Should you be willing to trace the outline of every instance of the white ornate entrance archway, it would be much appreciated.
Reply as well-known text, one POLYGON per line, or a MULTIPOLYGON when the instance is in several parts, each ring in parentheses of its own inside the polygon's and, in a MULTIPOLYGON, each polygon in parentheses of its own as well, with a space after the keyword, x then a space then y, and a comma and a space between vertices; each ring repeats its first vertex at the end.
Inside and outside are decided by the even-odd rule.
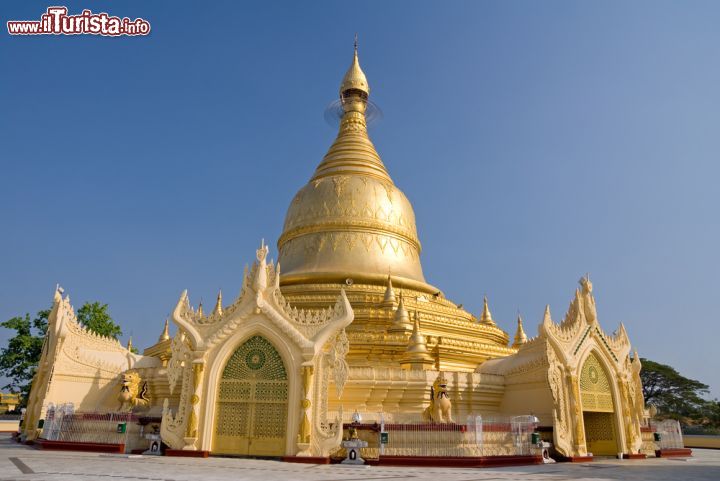
POLYGON ((173 313, 173 319, 180 328, 172 344, 172 356, 168 365, 168 379, 171 392, 181 387, 178 406, 171 411, 168 398, 164 404, 161 432, 163 441, 173 449, 211 452, 222 454, 260 456, 325 456, 340 443, 342 435, 341 423, 326 420, 327 378, 331 374, 343 384, 348 372, 345 358, 348 348, 344 328, 352 322, 353 311, 343 290, 333 306, 321 311, 304 311, 291 308, 279 289, 279 269, 266 261, 268 249, 264 244, 257 252, 258 261, 244 278, 242 292, 234 303, 226 307, 221 306, 221 297, 210 316, 191 308, 187 293, 183 293, 173 313))

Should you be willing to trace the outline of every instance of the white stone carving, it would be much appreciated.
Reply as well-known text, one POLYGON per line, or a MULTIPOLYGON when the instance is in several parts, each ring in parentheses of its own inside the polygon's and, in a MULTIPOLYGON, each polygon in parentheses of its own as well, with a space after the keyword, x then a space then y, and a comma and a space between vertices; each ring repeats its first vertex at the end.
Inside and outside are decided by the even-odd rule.
MULTIPOLYGON (((256 252, 257 261, 245 272, 240 295, 229 307, 214 311, 210 316, 202 315, 191 307, 187 291, 183 292, 172 314, 172 320, 180 327, 172 346, 172 356, 168 365, 168 382, 173 393, 181 385, 179 405, 174 414, 169 407, 169 402, 165 403, 161 433, 164 442, 176 449, 209 449, 212 417, 216 406, 207 404, 207 392, 214 392, 217 381, 206 376, 201 380, 196 379, 197 386, 192 386, 194 379, 191 364, 217 358, 216 354, 249 323, 257 323, 258 315, 263 317, 262 325, 297 348, 303 357, 291 361, 301 364, 285 366, 289 372, 300 372, 301 365, 313 365, 311 409, 303 408, 301 415, 309 412, 311 430, 310 443, 299 443, 293 452, 286 454, 325 455, 339 446, 342 435, 342 426, 339 420, 330 423, 326 421, 328 376, 333 374, 337 390, 341 392, 347 378, 348 368, 345 358, 349 350, 349 341, 344 329, 353 320, 353 311, 343 290, 334 305, 321 311, 299 310, 290 305, 279 290, 280 268, 267 260, 268 248, 263 242, 256 252)), ((297 409, 291 401, 289 409, 297 409)))

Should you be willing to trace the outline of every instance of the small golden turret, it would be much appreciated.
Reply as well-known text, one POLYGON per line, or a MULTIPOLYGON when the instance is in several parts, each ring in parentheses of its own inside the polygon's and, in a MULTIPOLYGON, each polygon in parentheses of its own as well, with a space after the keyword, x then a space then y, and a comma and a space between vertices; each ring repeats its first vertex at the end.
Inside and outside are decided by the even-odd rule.
POLYGON ((402 358, 401 365, 404 369, 421 370, 427 370, 432 369, 434 362, 432 355, 428 352, 426 341, 420 330, 419 319, 419 315, 416 310, 414 324, 412 333, 409 340, 407 349, 402 358))
POLYGON ((394 319, 392 324, 388 330, 388 332, 406 332, 412 329, 413 325, 411 321, 408 313, 404 305, 403 295, 401 291, 399 298, 399 303, 394 315, 394 319))
POLYGON ((517 328, 512 346, 514 348, 518 348, 527 342, 527 337, 524 331, 523 326, 522 319, 520 315, 518 315, 517 322, 517 328))
POLYGON ((172 342, 169 330, 169 320, 166 318, 163 331, 155 344, 147 348, 143 351, 143 355, 148 356, 157 357, 162 361, 162 365, 166 367, 171 356, 171 346, 172 342))
POLYGON ((164 328, 162 333, 158 339, 158 342, 162 342, 170 339, 169 330, 169 322, 167 318, 166 319, 164 324, 164 328))
POLYGON ((133 346, 132 340, 132 336, 130 336, 128 340, 127 346, 127 350, 132 352, 133 346))
POLYGON ((393 288, 391 277, 392 276, 388 275, 386 288, 383 299, 382 306, 390 309, 394 308, 397 301, 393 288))
POLYGON ((203 317, 204 316, 203 307, 202 301, 201 301, 198 306, 198 308, 197 313, 199 317, 203 317))
POLYGON ((486 324, 495 325, 495 323, 493 319, 490 311, 489 308, 487 296, 484 296, 484 300, 483 309, 481 316, 480 322, 486 324))
POLYGON ((218 316, 222 316, 223 312, 222 305, 222 291, 220 290, 218 294, 216 304, 214 310, 213 309, 213 314, 218 316))

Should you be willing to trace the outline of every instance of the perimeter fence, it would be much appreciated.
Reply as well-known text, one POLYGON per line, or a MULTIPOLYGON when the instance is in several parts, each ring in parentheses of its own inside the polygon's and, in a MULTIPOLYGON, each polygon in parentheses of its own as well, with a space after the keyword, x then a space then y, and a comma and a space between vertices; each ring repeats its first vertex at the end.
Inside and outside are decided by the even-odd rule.
POLYGON ((123 444, 127 446, 137 444, 142 437, 142 426, 139 425, 137 416, 131 413, 123 412, 75 412, 72 402, 55 406, 51 404, 46 411, 41 438, 50 441, 107 444, 123 444))
MULTIPOLYGON (((538 444, 539 436, 534 434, 538 424, 537 418, 531 415, 513 416, 508 417, 471 415, 464 416, 462 422, 444 423, 434 423, 424 420, 421 415, 402 413, 351 413, 343 412, 342 421, 346 429, 354 429, 362 439, 369 442, 368 455, 384 455, 430 457, 472 457, 502 455, 524 455, 539 454, 538 444)), ((333 420, 338 413, 328 413, 328 419, 333 420)))
POLYGON ((659 448, 660 449, 675 449, 684 448, 684 442, 681 427, 679 421, 670 419, 666 420, 660 421, 650 421, 650 428, 655 434, 655 441, 659 448))

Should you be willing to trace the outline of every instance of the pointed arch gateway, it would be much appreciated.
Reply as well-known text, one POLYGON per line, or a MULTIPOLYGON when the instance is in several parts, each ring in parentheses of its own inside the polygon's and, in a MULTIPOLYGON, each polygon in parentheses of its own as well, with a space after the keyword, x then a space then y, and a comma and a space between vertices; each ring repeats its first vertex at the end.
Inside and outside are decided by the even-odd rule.
POLYGON ((579 379, 579 384, 587 451, 596 455, 614 455, 619 452, 618 443, 618 432, 616 424, 615 404, 613 399, 610 376, 595 352, 591 352, 583 363, 579 379))
POLYGON ((240 345, 230 357, 220 377, 213 437, 213 453, 241 456, 281 456, 285 454, 286 436, 288 413, 288 381, 287 370, 281 356, 271 342, 256 334, 240 345))

